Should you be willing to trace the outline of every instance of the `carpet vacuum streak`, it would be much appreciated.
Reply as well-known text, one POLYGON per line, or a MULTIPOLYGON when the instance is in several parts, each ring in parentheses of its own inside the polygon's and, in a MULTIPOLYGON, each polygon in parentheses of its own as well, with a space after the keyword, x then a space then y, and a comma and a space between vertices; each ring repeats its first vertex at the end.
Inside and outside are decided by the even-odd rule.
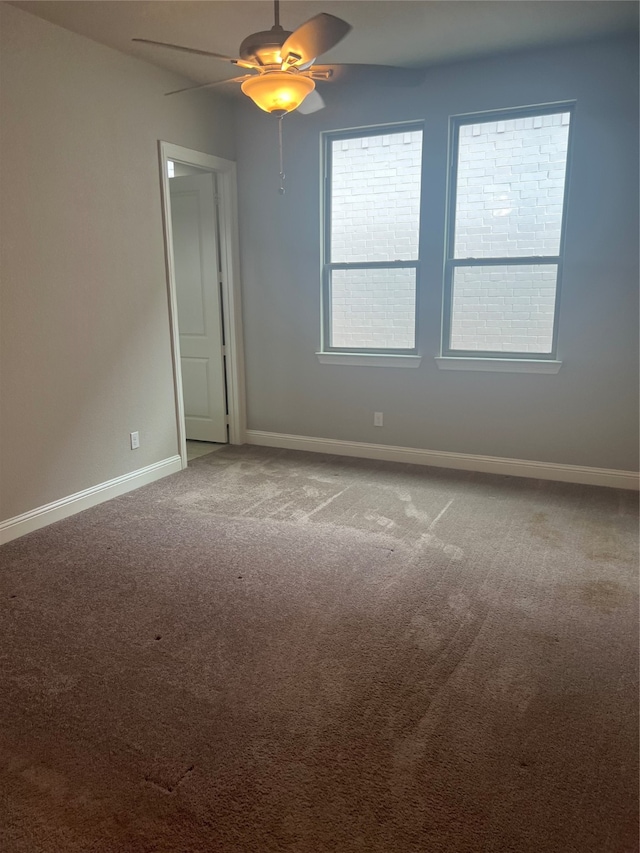
POLYGON ((22 538, 0 548, 0 849, 6 853, 268 853, 632 853, 637 850, 637 496, 628 492, 251 447, 229 447, 195 461, 182 472, 22 538))

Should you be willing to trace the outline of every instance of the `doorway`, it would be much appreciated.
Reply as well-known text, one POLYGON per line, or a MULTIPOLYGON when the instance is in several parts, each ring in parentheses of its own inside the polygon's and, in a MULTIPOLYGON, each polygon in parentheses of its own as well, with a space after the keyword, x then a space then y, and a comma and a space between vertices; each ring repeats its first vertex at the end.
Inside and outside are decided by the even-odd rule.
POLYGON ((186 467, 189 459, 217 449, 226 443, 241 444, 244 440, 244 393, 237 241, 235 163, 168 143, 159 142, 162 187, 177 428, 182 467, 186 467))

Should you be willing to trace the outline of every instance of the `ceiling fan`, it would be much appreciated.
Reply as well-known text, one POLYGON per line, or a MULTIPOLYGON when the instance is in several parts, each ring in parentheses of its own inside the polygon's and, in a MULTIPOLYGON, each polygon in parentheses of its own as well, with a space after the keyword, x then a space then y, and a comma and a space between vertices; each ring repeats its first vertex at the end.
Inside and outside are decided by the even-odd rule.
POLYGON ((333 15, 321 13, 305 22, 293 32, 285 30, 279 23, 279 0, 274 0, 274 26, 269 30, 251 34, 241 42, 238 59, 210 51, 136 37, 132 41, 210 57, 228 62, 247 71, 243 76, 192 86, 166 93, 168 95, 230 83, 241 83, 242 92, 252 99, 260 109, 280 117, 294 110, 308 114, 324 108, 324 101, 315 88, 316 82, 327 83, 338 80, 365 80, 380 85, 416 85, 424 79, 424 71, 381 65, 358 64, 316 65, 317 58, 338 44, 352 29, 348 23, 333 15))

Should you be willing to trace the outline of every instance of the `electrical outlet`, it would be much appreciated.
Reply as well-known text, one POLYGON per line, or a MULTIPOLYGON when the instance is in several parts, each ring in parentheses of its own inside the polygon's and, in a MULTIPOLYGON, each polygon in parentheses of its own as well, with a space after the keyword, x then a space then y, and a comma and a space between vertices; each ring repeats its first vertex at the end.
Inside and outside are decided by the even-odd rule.
POLYGON ((140 440, 138 431, 130 432, 130 438, 131 450, 136 449, 140 447, 140 440))
POLYGON ((374 412, 374 426, 377 427, 382 427, 383 425, 383 413, 381 412, 374 412))

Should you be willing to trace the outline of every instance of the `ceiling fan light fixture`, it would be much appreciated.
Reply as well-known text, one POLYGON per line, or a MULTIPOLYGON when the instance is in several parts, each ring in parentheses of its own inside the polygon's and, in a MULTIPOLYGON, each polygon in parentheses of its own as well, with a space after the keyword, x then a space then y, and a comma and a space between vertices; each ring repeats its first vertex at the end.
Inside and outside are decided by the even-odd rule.
POLYGON ((257 106, 266 112, 280 114, 293 111, 300 105, 308 94, 315 89, 315 82, 308 77, 289 72, 273 71, 246 79, 241 86, 243 93, 252 99, 257 106))

